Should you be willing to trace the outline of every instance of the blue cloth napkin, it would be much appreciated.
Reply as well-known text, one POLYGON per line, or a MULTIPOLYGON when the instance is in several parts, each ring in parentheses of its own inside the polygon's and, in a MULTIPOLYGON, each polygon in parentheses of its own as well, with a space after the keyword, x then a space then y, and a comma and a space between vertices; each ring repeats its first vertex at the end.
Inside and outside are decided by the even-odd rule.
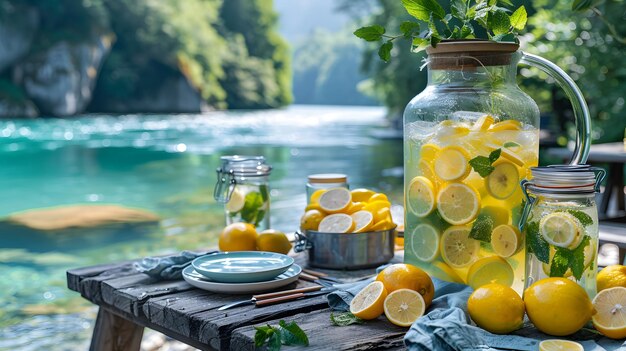
POLYGON ((188 251, 183 251, 179 254, 157 257, 148 257, 144 258, 139 262, 135 262, 134 266, 137 271, 144 273, 155 279, 162 280, 171 280, 182 279, 182 272, 195 258, 217 252, 217 251, 199 253, 188 251))
MULTIPOLYGON (((468 285, 446 282, 432 277, 435 288, 435 297, 425 316, 417 320, 411 327, 405 336, 405 344, 409 350, 429 351, 433 350, 442 351, 475 351, 510 350, 536 351, 541 340, 556 338, 540 332, 527 321, 523 328, 507 335, 499 335, 488 332, 476 326, 471 320, 467 311, 467 300, 473 291, 468 285)), ((584 329, 566 339, 577 341, 582 344, 585 351, 603 351, 626 350, 626 342, 606 338, 591 329, 584 329)), ((348 311, 350 301, 371 280, 354 284, 341 286, 339 290, 328 295, 328 303, 333 310, 348 311)))

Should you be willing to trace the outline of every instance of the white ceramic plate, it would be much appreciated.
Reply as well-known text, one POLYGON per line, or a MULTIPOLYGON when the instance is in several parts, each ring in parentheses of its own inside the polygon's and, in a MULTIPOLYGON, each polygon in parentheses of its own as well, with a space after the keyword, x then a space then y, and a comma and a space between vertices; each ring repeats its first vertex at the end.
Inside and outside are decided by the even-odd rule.
POLYGON ((185 281, 194 286, 201 289, 213 292, 223 293, 240 294, 255 293, 267 291, 284 286, 297 280, 302 270, 300 266, 294 263, 286 272, 276 277, 272 280, 262 282, 244 283, 224 283, 212 281, 199 273, 195 271, 194 267, 190 265, 183 270, 182 274, 185 281))

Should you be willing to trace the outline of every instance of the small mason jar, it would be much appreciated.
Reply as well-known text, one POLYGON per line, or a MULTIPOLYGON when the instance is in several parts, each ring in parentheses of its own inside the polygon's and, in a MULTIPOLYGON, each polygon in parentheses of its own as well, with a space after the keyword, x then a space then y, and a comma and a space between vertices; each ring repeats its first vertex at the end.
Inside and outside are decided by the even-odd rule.
POLYGON ((348 184, 347 175, 343 174, 333 174, 329 173, 327 174, 315 174, 307 176, 308 181, 306 185, 307 200, 307 204, 310 204, 310 200, 313 193, 318 190, 323 189, 327 189, 339 187, 349 188, 348 184))
POLYGON ((221 167, 217 168, 217 181, 214 192, 214 199, 225 204, 226 225, 237 222, 246 222, 255 226, 259 231, 270 228, 270 203, 268 178, 271 172, 271 166, 267 165, 263 156, 236 156, 221 156, 221 167))
POLYGON ((593 298, 596 294, 597 255, 598 247, 598 214, 595 201, 595 195, 605 174, 604 170, 586 165, 557 165, 559 166, 531 167, 532 180, 523 180, 521 184, 526 200, 521 216, 520 228, 526 241, 526 265, 524 290, 537 281, 549 277, 565 277, 577 283, 593 298))

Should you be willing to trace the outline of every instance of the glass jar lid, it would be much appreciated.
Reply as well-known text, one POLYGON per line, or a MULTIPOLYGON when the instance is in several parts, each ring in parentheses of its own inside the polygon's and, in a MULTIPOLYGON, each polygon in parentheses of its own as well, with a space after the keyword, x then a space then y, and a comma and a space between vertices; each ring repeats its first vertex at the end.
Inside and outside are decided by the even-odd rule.
POLYGON ((603 169, 586 165, 550 165, 541 167, 531 167, 532 180, 523 182, 523 186, 532 192, 547 193, 592 193, 598 191, 600 185, 606 173, 603 169))
POLYGON ((308 176, 308 182, 312 184, 318 184, 323 183, 321 184, 336 183, 347 183, 347 175, 344 174, 329 173, 325 174, 314 174, 308 176))
POLYGON ((220 157, 221 167, 216 170, 220 173, 229 173, 238 176, 245 176, 249 177, 258 176, 268 176, 271 172, 271 166, 267 165, 263 156, 251 156, 233 155, 231 156, 224 156, 220 157))

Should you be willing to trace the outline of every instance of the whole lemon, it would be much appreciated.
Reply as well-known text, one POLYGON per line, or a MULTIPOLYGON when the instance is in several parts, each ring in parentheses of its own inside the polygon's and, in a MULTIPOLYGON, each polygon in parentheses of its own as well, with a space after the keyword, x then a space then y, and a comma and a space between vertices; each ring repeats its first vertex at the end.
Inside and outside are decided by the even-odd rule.
POLYGON ((247 223, 232 223, 224 228, 219 237, 219 249, 222 251, 252 251, 256 250, 256 240, 258 235, 254 226, 247 223))
POLYGON ((620 265, 612 265, 604 268, 598 273, 597 278, 597 288, 598 292, 609 288, 616 287, 626 287, 626 266, 620 265))
POLYGON ((574 282, 565 278, 546 278, 538 281, 531 285, 524 293, 524 301, 527 313, 529 318, 536 328, 547 334, 558 336, 564 336, 572 334, 582 328, 591 318, 593 311, 593 306, 587 294, 584 289, 574 282))
POLYGON ((301 218, 300 226, 301 230, 308 230, 317 231, 321 220, 326 216, 322 212, 316 209, 311 209, 307 211, 301 218))
POLYGON ((495 283, 491 283, 482 286, 474 291, 470 296, 467 303, 469 313, 472 319, 479 327, 496 334, 506 334, 518 329, 522 326, 525 312, 525 308, 523 300, 514 290, 507 286, 495 283))
POLYGON ((394 264, 382 270, 377 276, 376 280, 383 283, 388 293, 404 288, 414 290, 421 294, 425 302, 427 308, 431 303, 434 296, 434 286, 430 277, 422 270, 410 264, 398 263, 400 264, 394 264))
POLYGON ((256 239, 256 245, 258 250, 263 251, 267 251, 279 253, 286 254, 290 251, 292 246, 287 237, 284 233, 273 229, 269 229, 261 232, 256 239))

